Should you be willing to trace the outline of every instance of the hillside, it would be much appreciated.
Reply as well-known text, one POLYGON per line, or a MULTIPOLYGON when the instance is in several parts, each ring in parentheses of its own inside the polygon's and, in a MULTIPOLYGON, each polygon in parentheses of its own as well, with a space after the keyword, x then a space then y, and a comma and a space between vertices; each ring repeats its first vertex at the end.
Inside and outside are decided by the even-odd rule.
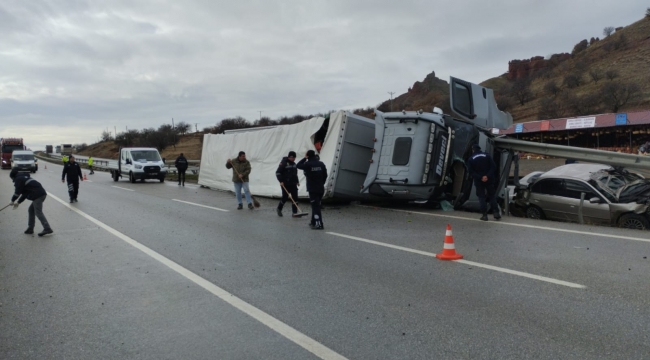
MULTIPOLYGON (((190 134, 183 136, 179 136, 178 142, 175 146, 171 146, 165 149, 161 152, 161 156, 168 160, 175 159, 180 153, 184 153, 185 157, 190 160, 200 160, 202 151, 202 133, 190 134)), ((91 155, 98 158, 117 159, 118 153, 118 146, 112 141, 106 141, 95 144, 92 144, 78 154, 87 156, 91 155)))
MULTIPOLYGON (((516 122, 585 115, 604 112, 622 112, 646 109, 650 107, 650 18, 647 17, 626 27, 619 28, 611 35, 603 39, 594 38, 578 42, 571 53, 557 54, 550 58, 534 57, 527 60, 514 60, 509 63, 509 70, 506 74, 484 81, 481 85, 495 89, 500 106, 511 113, 516 122), (638 89, 627 103, 618 107, 603 95, 604 88, 613 84, 624 86, 632 84, 638 89), (527 84, 529 90, 528 99, 522 105, 514 88, 523 84, 527 84), (611 79, 606 76, 611 74, 611 79)), ((621 91, 615 95, 626 97, 626 91, 621 91)))

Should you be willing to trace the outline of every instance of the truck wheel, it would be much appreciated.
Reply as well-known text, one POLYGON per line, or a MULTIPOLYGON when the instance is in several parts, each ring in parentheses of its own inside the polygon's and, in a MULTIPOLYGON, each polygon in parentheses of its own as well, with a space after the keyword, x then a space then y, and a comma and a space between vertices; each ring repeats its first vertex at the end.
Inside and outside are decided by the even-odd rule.
POLYGON ((640 230, 644 230, 650 228, 650 223, 647 218, 641 215, 631 213, 629 214, 625 214, 620 217, 619 222, 619 227, 624 228, 640 230))
POLYGON ((530 205, 526 210, 526 216, 527 218, 536 219, 544 219, 544 214, 541 208, 538 207, 533 205, 530 205))
POLYGON ((117 171, 111 171, 111 175, 113 179, 114 182, 117 182, 119 180, 119 176, 117 171))
POLYGON ((136 181, 136 180, 132 172, 130 172, 129 175, 129 180, 131 183, 135 183, 136 181))
POLYGON ((165 180, 164 176, 163 178, 159 178, 159 180, 162 184, 165 180))

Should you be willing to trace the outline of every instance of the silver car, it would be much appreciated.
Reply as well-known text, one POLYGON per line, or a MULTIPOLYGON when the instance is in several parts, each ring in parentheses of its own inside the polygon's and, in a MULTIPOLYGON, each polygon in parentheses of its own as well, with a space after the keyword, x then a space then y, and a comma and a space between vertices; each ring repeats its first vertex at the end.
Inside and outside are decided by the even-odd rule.
POLYGON ((646 229, 650 228, 649 206, 650 202, 650 182, 638 174, 619 168, 613 168, 607 165, 593 164, 569 164, 555 168, 541 175, 525 189, 518 190, 514 202, 516 206, 525 211, 526 217, 536 219, 548 219, 572 222, 580 222, 581 195, 584 193, 582 204, 582 216, 584 223, 597 224, 636 229, 646 229))

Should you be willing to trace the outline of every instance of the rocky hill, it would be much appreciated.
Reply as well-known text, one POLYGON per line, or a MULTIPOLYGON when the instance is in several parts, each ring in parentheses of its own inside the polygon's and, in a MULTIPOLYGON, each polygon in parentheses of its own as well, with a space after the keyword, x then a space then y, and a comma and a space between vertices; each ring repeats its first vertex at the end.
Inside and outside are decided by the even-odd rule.
MULTIPOLYGON (((202 151, 202 133, 191 134, 180 136, 176 145, 167 147, 161 152, 161 156, 168 160, 175 159, 180 153, 184 153, 185 157, 190 160, 200 160, 202 151)), ((90 145, 78 154, 86 156, 90 155, 98 158, 117 159, 118 155, 118 146, 112 141, 105 141, 90 145)))

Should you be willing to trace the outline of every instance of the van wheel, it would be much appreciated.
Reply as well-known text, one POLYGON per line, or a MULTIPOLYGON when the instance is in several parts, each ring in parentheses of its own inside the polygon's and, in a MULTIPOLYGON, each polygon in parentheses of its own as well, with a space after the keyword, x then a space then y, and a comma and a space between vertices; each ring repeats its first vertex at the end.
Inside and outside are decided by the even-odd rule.
POLYGON ((129 180, 131 183, 135 183, 136 181, 136 180, 132 172, 130 172, 129 175, 129 180))
POLYGON ((526 210, 526 217, 532 219, 536 219, 540 220, 545 218, 544 214, 541 208, 538 207, 533 205, 530 205, 526 210))
POLYGON ((165 178, 159 178, 160 183, 163 183, 165 180, 165 178))
POLYGON ((119 175, 117 171, 113 171, 112 173, 111 171, 112 178, 113 176, 113 181, 116 182, 119 180, 119 175))
POLYGON ((650 223, 647 218, 641 215, 635 214, 625 214, 620 217, 619 222, 619 227, 624 228, 640 230, 644 230, 650 228, 650 223))

